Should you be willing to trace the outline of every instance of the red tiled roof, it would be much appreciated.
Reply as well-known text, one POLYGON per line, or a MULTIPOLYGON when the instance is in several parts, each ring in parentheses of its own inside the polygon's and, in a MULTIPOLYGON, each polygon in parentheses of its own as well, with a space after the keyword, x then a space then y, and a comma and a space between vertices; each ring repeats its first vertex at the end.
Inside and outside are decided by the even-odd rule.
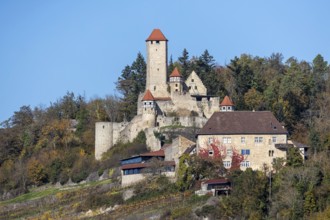
POLYGON ((226 178, 220 178, 218 179, 211 179, 203 182, 203 183, 212 184, 216 184, 227 183, 231 182, 226 178))
POLYGON ((178 69, 177 68, 176 66, 175 68, 171 74, 170 77, 181 77, 181 75, 178 69))
POLYGON ((248 111, 235 111, 231 112, 215 112, 207 122, 204 126, 196 135, 204 135, 243 134, 287 134, 287 132, 275 117, 270 111, 254 111, 256 112, 248 111))
POLYGON ((147 90, 142 100, 143 101, 154 101, 155 99, 150 91, 151 90, 147 90))
POLYGON ((131 164, 126 164, 121 166, 122 171, 123 170, 128 169, 140 168, 144 168, 150 166, 146 163, 135 163, 131 164))
POLYGON ((141 154, 139 155, 142 156, 156 156, 165 157, 164 150, 161 149, 161 150, 149 152, 141 154))
POLYGON ((169 97, 155 97, 155 101, 169 101, 172 99, 169 97))
POLYGON ((233 102, 232 101, 228 96, 225 96, 223 100, 220 105, 221 106, 234 106, 233 102))
MULTIPOLYGON (((149 167, 150 165, 150 163, 136 163, 132 164, 126 164, 121 166, 121 169, 124 170, 128 169, 141 168, 149 167)), ((161 161, 162 163, 162 165, 167 166, 175 166, 175 161, 161 161)))
POLYGON ((147 41, 168 41, 161 31, 160 29, 154 29, 150 35, 146 40, 147 41))

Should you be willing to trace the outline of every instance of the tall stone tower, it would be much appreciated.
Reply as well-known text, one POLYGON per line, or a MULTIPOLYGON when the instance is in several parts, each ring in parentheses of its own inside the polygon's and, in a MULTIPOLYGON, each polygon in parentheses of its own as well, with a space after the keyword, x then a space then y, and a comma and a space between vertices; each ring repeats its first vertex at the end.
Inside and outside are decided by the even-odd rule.
POLYGON ((147 75, 146 90, 150 90, 153 94, 155 98, 160 97, 168 97, 169 95, 167 89, 167 43, 168 40, 166 38, 160 30, 161 29, 154 29, 150 35, 146 40, 147 50, 147 75))

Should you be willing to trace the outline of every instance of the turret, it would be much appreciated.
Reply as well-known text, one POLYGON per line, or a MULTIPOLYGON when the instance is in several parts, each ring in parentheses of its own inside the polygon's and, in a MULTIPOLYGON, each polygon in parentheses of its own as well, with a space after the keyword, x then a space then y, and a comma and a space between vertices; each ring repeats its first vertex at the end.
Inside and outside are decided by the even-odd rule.
POLYGON ((142 113, 143 123, 145 127, 153 127, 155 126, 156 108, 155 98, 154 97, 150 91, 151 90, 146 90, 144 97, 142 99, 143 104, 142 106, 143 110, 142 113))
POLYGON ((176 93, 181 93, 183 89, 181 88, 183 88, 182 81, 182 77, 180 73, 177 68, 176 66, 175 68, 169 77, 169 81, 171 92, 171 94, 176 93))
POLYGON ((155 97, 168 97, 167 86, 167 41, 168 41, 161 31, 158 29, 154 29, 150 35, 146 40, 147 50, 147 73, 146 88, 152 92, 155 97))
POLYGON ((220 105, 220 111, 234 111, 234 104, 231 99, 227 96, 226 95, 220 105))

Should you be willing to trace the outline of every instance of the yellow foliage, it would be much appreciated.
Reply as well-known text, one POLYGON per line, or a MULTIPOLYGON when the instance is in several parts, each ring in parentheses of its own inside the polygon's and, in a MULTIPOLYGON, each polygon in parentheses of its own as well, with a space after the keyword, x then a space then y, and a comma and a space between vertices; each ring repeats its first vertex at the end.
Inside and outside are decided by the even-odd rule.
POLYGON ((27 165, 27 169, 28 175, 29 180, 34 184, 39 185, 43 182, 46 177, 46 175, 44 167, 37 159, 33 158, 32 158, 28 161, 27 165))

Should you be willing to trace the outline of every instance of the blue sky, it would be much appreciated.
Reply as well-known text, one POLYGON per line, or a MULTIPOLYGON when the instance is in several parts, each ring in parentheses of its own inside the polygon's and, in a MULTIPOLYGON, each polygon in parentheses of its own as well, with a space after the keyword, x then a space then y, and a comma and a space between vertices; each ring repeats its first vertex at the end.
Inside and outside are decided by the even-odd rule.
POLYGON ((154 28, 160 28, 169 40, 169 55, 172 55, 174 60, 181 55, 183 49, 187 48, 190 56, 199 55, 207 48, 218 64, 223 65, 230 62, 233 57, 245 53, 266 58, 274 52, 281 52, 286 59, 293 56, 301 60, 311 61, 319 53, 330 62, 330 1, 284 0, 271 1, 257 0, 234 0, 230 1, 220 0, 188 0, 146 1, 124 0, 119 1, 101 0, 90 1, 80 0, 58 0, 54 1, 34 0, 0 0, 0 122, 6 120, 23 105, 47 107, 69 91, 83 95, 88 99, 116 93, 115 83, 125 65, 133 63, 139 50, 145 57, 145 40, 154 28))

